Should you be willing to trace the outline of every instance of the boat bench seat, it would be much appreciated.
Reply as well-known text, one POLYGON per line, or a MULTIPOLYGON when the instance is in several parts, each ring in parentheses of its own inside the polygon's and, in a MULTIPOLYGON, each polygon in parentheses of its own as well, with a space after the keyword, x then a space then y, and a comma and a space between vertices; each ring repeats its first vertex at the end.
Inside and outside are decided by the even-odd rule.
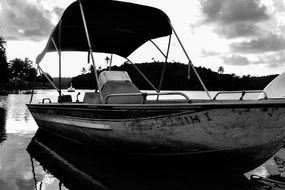
MULTIPOLYGON (((100 74, 99 79, 99 81, 104 102, 104 103, 113 104, 140 104, 144 101, 144 97, 139 93, 141 93, 139 89, 133 84, 126 71, 104 71, 100 74), (116 94, 117 96, 108 97, 108 95, 112 95, 116 94), (136 93, 138 95, 131 95, 132 93, 136 93), (119 96, 117 95, 121 95, 123 96, 119 96)), ((89 92, 85 94, 84 98, 83 103, 91 103, 95 104, 102 103, 100 97, 99 93, 96 92, 92 93, 89 92)))
POLYGON ((83 99, 83 103, 92 104, 97 104, 101 103, 101 102, 100 98, 99 93, 95 92, 86 92, 83 99))
MULTIPOLYGON (((107 99, 107 102, 106 101, 107 96, 113 94, 126 94, 137 93, 135 94, 141 93, 139 89, 131 82, 129 81, 109 81, 104 84, 104 85, 101 90, 104 102, 109 104, 141 104, 144 100, 142 95, 132 95, 116 96, 112 96, 107 99)), ((101 103, 100 96, 98 92, 86 92, 83 101, 83 103, 91 103, 96 104, 101 103)))

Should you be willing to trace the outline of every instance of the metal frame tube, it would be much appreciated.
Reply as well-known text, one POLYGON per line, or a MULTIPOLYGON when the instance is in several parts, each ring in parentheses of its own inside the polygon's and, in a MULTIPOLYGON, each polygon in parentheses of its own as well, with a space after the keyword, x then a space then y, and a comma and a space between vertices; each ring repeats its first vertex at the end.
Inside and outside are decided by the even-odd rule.
POLYGON ((148 79, 140 70, 132 61, 127 58, 126 58, 128 61, 128 63, 129 61, 140 74, 147 82, 147 84, 148 82, 150 86, 157 92, 159 92, 156 88, 148 79))
POLYGON ((152 41, 154 40, 149 40, 159 51, 164 57, 165 58, 168 56, 164 54, 162 50, 157 46, 159 45, 157 45, 152 41))
POLYGON ((77 0, 79 3, 81 14, 84 26, 85 31, 88 44, 89 50, 89 54, 90 52, 92 62, 94 69, 95 76, 98 89, 98 90, 100 97, 102 103, 104 103, 103 97, 101 91, 101 85, 100 87, 98 76, 96 67, 94 58, 93 53, 93 52, 90 39, 87 25, 84 12, 83 7, 81 1, 82 0, 77 0))
POLYGON ((61 52, 59 52, 59 96, 63 95, 62 94, 62 90, 61 77, 61 52))
MULTIPOLYGON (((158 92, 160 92, 162 87, 162 84, 163 82, 166 69, 167 62, 170 48, 171 39, 171 35, 169 35, 169 40, 166 54, 165 58, 165 62, 164 62, 161 76, 159 86, 158 92)), ((157 101, 159 98, 159 94, 157 97, 157 101)))
POLYGON ((188 67, 187 70, 188 68, 187 73, 187 78, 188 80, 192 77, 190 75, 191 69, 191 65, 189 61, 188 63, 188 67))
POLYGON ((30 102, 28 103, 31 103, 33 99, 34 92, 36 81, 37 75, 39 71, 39 70, 38 66, 36 70, 36 75, 33 81, 32 87, 32 91, 30 99, 30 102))
MULTIPOLYGON (((162 92, 159 92, 155 93, 128 93, 114 94, 110 94, 106 96, 106 98, 105 102, 108 103, 108 99, 112 97, 116 97, 133 96, 142 96, 146 98, 147 96, 151 96, 152 94, 152 96, 165 95, 179 95, 184 97, 187 101, 187 102, 191 103, 191 100, 185 93, 181 92, 168 92, 160 93, 162 92)), ((144 103, 144 102, 145 101, 141 102, 144 103)))
POLYGON ((169 40, 166 54, 165 58, 165 62, 164 63, 162 72, 160 82, 158 91, 160 92, 162 85, 166 69, 167 62, 170 48, 171 39, 171 35, 169 35, 169 40))
POLYGON ((63 95, 62 94, 61 91, 62 91, 61 76, 62 61, 61 56, 61 29, 62 23, 60 20, 59 27, 59 31, 58 46, 60 47, 58 47, 59 63, 59 96, 63 95))
POLYGON ((109 67, 109 71, 111 71, 111 67, 113 58, 113 54, 111 54, 110 62, 109 67))
MULTIPOLYGON (((57 46, 53 38, 51 38, 52 41, 54 46, 57 51, 59 58, 59 90, 56 86, 56 88, 59 94, 60 97, 61 95, 61 52, 59 48, 57 46)), ((39 63, 38 66, 40 69, 39 63)), ((51 84, 55 86, 55 85, 51 83, 51 84)), ((49 81, 48 77, 47 78, 49 81)))
POLYGON ((189 62, 189 63, 191 66, 198 79, 205 91, 208 97, 212 100, 212 99, 207 89, 199 75, 194 66, 184 47, 177 34, 173 26, 171 25, 173 24, 170 24, 173 31, 181 47, 189 62))
POLYGON ((39 65, 38 63, 38 65, 39 71, 42 72, 42 73, 47 79, 55 89, 59 92, 60 92, 58 88, 56 86, 45 73, 39 65))
MULTIPOLYGON (((54 46, 57 51, 59 58, 59 88, 58 93, 59 91, 59 96, 61 96, 61 52, 59 48, 57 46, 53 38, 51 38, 52 41, 54 46)), ((57 87, 56 89, 58 89, 57 87)), ((39 64, 38 65, 39 67, 39 64)))

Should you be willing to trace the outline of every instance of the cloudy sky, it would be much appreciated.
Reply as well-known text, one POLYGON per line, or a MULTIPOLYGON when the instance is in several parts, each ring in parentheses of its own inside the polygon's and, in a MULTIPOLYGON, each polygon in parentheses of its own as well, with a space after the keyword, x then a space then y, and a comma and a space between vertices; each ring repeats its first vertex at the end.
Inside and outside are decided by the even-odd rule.
MULTIPOLYGON (((195 66, 202 66, 217 71, 219 66, 223 66, 226 73, 234 73, 238 75, 259 75, 257 76, 280 73, 285 70, 285 0, 178 0, 124 0, 127 1, 156 7, 161 9, 168 14, 173 25, 184 44, 195 66)), ((52 28, 57 22, 65 7, 75 0, 0 0, 0 35, 4 37, 7 41, 7 51, 8 59, 10 60, 16 57, 22 58, 27 57, 34 61, 37 54, 41 52, 45 45, 47 39, 52 28)), ((79 74, 86 61, 86 56, 77 55, 71 59, 71 54, 67 53, 67 55, 62 59, 69 63, 69 69, 64 75, 69 76, 79 74), (73 59, 79 64, 70 64, 73 59)), ((51 75, 56 76, 56 64, 49 64, 57 61, 56 54, 50 54, 44 59, 42 65, 51 75)), ((105 68, 104 58, 97 63, 105 68)), ((172 52, 174 58, 179 55, 179 60, 181 55, 175 51, 172 52)), ((172 46, 177 50, 177 42, 173 41, 172 46)), ((147 61, 151 61, 152 56, 147 61)))

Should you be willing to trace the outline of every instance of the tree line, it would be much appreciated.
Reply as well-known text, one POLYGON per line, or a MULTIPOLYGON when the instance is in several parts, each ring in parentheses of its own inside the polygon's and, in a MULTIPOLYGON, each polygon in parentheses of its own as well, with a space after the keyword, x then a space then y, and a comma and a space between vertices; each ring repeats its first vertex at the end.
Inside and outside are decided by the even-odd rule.
MULTIPOLYGON (((16 58, 7 62, 6 49, 6 42, 3 37, 0 36, 0 90, 19 89, 32 89, 34 79, 38 82, 37 86, 49 88, 51 87, 43 76, 37 76, 37 71, 33 66, 32 61, 27 58, 23 59, 16 58), (42 86, 40 83, 44 83, 42 86)), ((208 90, 220 91, 223 90, 259 90, 263 88, 278 75, 273 75, 258 77, 248 75, 242 76, 238 76, 234 74, 224 74, 224 68, 220 66, 217 73, 209 69, 202 67, 195 67, 204 82, 208 90)), ((190 81, 188 78, 189 75, 188 70, 188 65, 177 62, 170 62, 172 63, 167 63, 165 76, 162 85, 162 90, 204 90, 192 69, 190 69, 190 81)), ((161 74, 164 63, 153 60, 151 63, 136 63, 135 65, 153 84, 158 89, 161 74)), ((74 87, 78 89, 96 89, 97 87, 94 74, 94 70, 91 66, 87 72, 86 68, 82 69, 82 74, 72 78, 71 81, 74 87)), ((153 90, 143 77, 138 73, 135 67, 127 62, 126 62, 120 66, 112 66, 110 70, 127 71, 132 81, 139 89, 146 90, 153 90)), ((98 68, 98 75, 105 69, 98 68)), ((106 59, 107 64, 110 61, 106 59)), ((51 80, 50 75, 47 74, 51 80)))
MULTIPOLYGON (((23 59, 23 60, 19 58, 15 58, 9 61, 7 61, 6 49, 6 42, 4 38, 0 36, 0 89, 1 93, 2 91, 17 90, 28 89, 32 88, 33 82, 36 78, 36 81, 44 83, 44 87, 47 80, 41 76, 37 76, 37 72, 36 68, 33 67, 33 62, 27 58, 23 59)), ((49 74, 48 76, 51 78, 49 74)))
MULTIPOLYGON (((274 79, 277 75, 273 75, 257 77, 251 76, 250 75, 238 76, 234 74, 223 74, 223 68, 219 68, 218 72, 215 72, 210 69, 202 67, 195 67, 201 78, 205 84, 208 90, 214 91, 231 90, 262 90, 270 81, 274 79)), ((182 63, 176 62, 167 63, 165 76, 162 85, 162 90, 203 90, 203 89, 198 79, 195 75, 193 69, 190 69, 190 79, 188 79, 188 65, 182 63)), ((159 86, 160 79, 164 62, 157 62, 155 61, 150 63, 136 63, 135 65, 153 84, 157 89, 159 86)), ((132 81, 139 89, 146 90, 153 90, 149 84, 146 81, 138 72, 132 64, 126 62, 120 66, 112 66, 111 70, 123 71, 127 71, 132 81)), ((95 80, 94 72, 92 68, 88 70, 90 72, 85 72, 80 75, 73 77, 71 81, 74 87, 80 89, 96 89, 97 87, 95 80)), ((99 73, 107 69, 98 70, 98 75, 99 73)))

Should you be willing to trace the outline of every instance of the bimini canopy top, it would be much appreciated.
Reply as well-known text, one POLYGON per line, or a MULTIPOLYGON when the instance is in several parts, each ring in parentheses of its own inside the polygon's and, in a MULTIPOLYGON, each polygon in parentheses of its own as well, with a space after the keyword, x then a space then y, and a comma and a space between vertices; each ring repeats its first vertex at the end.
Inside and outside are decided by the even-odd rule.
MULTIPOLYGON (((172 34, 172 28, 168 16, 160 10, 152 7, 123 2, 110 0, 81 0, 93 52, 113 53, 123 57, 127 57, 140 46, 149 40, 160 37, 166 36, 172 34)), ((44 50, 37 58, 36 62, 39 63, 47 52, 57 51, 57 48, 63 51, 89 51, 89 49, 80 8, 79 0, 68 6, 59 22, 52 31, 50 37, 44 50)))

